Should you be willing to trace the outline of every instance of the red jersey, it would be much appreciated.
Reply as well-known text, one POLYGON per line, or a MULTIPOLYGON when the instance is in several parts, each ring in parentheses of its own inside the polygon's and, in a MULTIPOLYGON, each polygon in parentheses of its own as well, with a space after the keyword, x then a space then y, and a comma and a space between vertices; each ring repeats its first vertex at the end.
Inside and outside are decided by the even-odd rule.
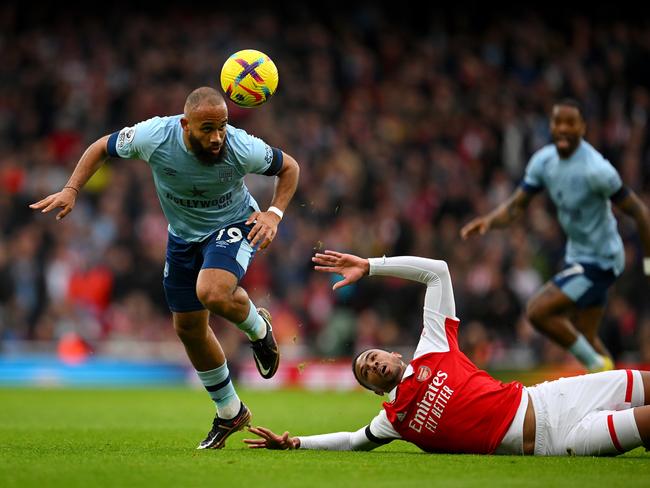
POLYGON ((457 336, 459 320, 446 318, 445 331, 449 349, 443 352, 432 352, 421 355, 412 361, 413 374, 405 378, 397 387, 395 400, 383 404, 388 419, 402 439, 413 443, 425 451, 440 452, 491 454, 499 446, 511 423, 520 404, 523 384, 516 382, 504 384, 476 367, 458 348, 457 336))

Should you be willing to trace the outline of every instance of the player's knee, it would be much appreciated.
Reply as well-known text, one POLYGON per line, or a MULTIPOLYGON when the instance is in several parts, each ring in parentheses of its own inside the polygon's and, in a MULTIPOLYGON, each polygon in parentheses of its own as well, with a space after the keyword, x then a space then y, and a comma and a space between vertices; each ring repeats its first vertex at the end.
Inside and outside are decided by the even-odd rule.
POLYGON ((219 314, 227 310, 233 299, 232 291, 223 287, 206 287, 197 289, 197 295, 200 301, 206 309, 210 310, 211 312, 219 314))
POLYGON ((544 307, 539 304, 539 302, 533 300, 528 302, 526 309, 526 316, 529 321, 536 327, 543 323, 543 322, 547 316, 547 314, 544 307))
POLYGON ((205 336, 207 328, 206 324, 200 322, 190 321, 174 321, 174 327, 177 335, 183 342, 192 340, 201 339, 205 336))

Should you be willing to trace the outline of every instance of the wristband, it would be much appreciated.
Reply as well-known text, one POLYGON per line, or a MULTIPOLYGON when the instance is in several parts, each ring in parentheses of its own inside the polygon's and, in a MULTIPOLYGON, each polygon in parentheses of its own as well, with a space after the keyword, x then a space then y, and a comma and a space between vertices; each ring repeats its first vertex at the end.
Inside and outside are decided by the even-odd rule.
POLYGON ((275 214, 281 218, 282 220, 284 212, 278 208, 274 206, 270 206, 267 211, 271 212, 275 214))
POLYGON ((67 185, 63 187, 63 189, 68 188, 73 189, 78 195, 79 191, 77 188, 76 188, 72 186, 67 185))
POLYGON ((644 257, 643 260, 643 267, 644 273, 646 276, 650 276, 650 257, 644 257))

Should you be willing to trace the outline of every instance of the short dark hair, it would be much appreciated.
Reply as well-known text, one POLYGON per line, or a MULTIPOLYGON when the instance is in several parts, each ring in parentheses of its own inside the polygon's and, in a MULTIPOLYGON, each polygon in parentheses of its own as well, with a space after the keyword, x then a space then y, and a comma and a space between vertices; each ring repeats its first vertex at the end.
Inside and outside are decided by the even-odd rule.
POLYGON ((188 96, 185 103, 184 108, 185 115, 192 111, 197 109, 203 103, 210 105, 216 106, 225 104, 225 100, 221 94, 215 88, 205 86, 204 87, 200 87, 191 92, 188 96))
POLYGON ((352 361, 352 368, 353 374, 358 383, 365 388, 369 390, 374 391, 374 389, 367 385, 357 373, 356 369, 356 365, 357 361, 361 355, 368 351, 372 349, 373 348, 370 348, 363 350, 356 355, 352 361))
POLYGON ((571 107, 576 109, 582 119, 585 119, 585 113, 582 104, 577 100, 573 98, 566 97, 559 100, 553 106, 566 106, 571 107))

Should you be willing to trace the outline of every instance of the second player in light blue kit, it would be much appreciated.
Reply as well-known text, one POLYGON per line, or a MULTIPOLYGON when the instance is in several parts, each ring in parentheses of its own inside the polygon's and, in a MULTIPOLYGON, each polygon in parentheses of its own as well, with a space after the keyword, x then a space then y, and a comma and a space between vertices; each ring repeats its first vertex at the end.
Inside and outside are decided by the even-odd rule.
POLYGON ((598 336, 598 328, 603 315, 609 288, 624 269, 624 248, 611 207, 611 202, 635 220, 644 247, 644 273, 650 276, 650 216, 647 208, 634 192, 623 184, 616 169, 595 149, 583 139, 586 127, 584 118, 578 103, 568 98, 554 105, 550 124, 553 142, 536 152, 529 161, 522 184, 508 200, 487 215, 476 218, 463 227, 460 234, 464 239, 475 233, 483 234, 490 229, 507 226, 524 211, 533 196, 545 188, 556 207, 559 221, 567 237, 565 268, 553 277, 528 303, 527 316, 536 328, 569 351, 591 372, 613 369, 612 357, 598 336))
POLYGON ((160 203, 169 224, 167 252, 163 281, 166 298, 173 315, 173 324, 200 379, 218 408, 212 428, 199 448, 221 448, 230 434, 244 427, 251 419, 250 411, 240 400, 232 384, 224 353, 208 322, 210 311, 234 323, 250 338, 257 369, 264 378, 272 378, 278 367, 280 354, 272 332, 270 314, 264 308, 257 309, 239 283, 257 250, 270 244, 276 234, 278 225, 296 190, 299 177, 299 165, 291 156, 240 129, 228 125, 228 109, 221 94, 209 86, 195 89, 187 98, 183 114, 150 119, 101 138, 88 147, 63 189, 30 206, 45 212, 62 207, 56 219, 64 218, 73 208, 79 191, 108 157, 140 159, 149 162, 160 203), (277 177, 273 199, 267 211, 262 212, 243 181, 249 172, 277 177))

